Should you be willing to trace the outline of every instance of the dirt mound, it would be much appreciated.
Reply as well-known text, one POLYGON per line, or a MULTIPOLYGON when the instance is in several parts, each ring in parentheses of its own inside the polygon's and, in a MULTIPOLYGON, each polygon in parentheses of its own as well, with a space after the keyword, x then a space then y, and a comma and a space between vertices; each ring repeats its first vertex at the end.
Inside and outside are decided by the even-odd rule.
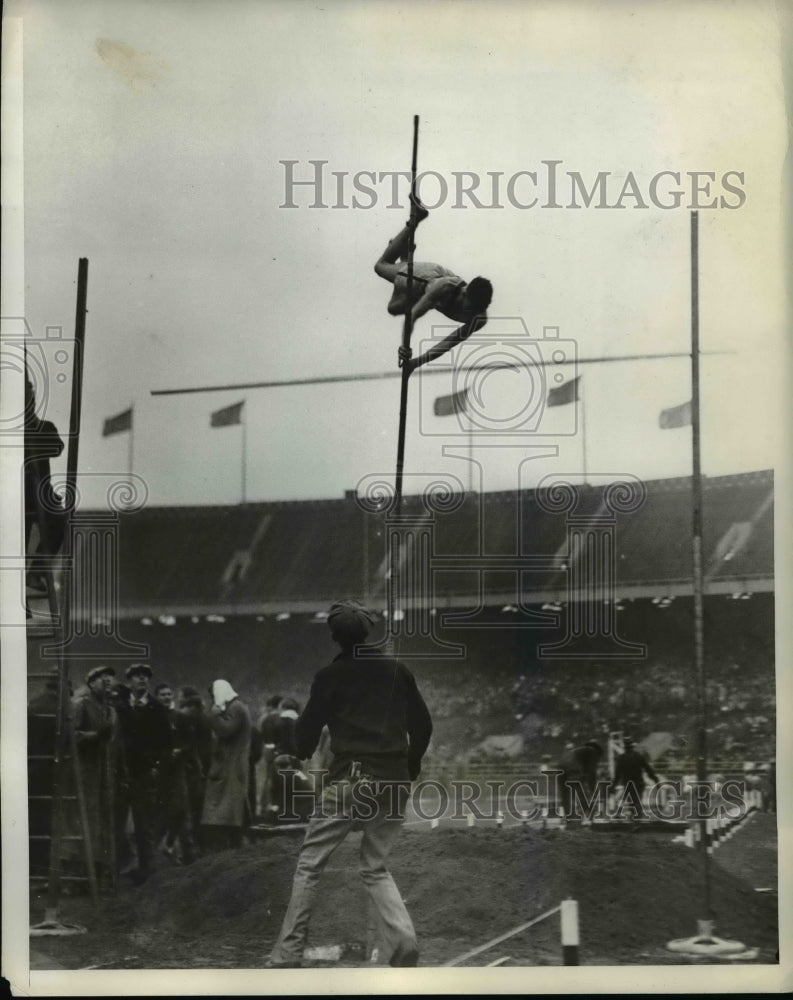
MULTIPOLYGON (((545 834, 525 828, 500 831, 493 829, 441 830, 424 835, 428 843, 419 851, 408 851, 420 834, 404 838, 391 866, 415 921, 420 940, 444 939, 450 947, 439 962, 455 956, 571 898, 578 900, 583 961, 636 962, 644 951, 661 949, 669 939, 694 935, 702 910, 702 862, 695 852, 671 843, 671 837, 629 832, 602 834, 586 829, 545 834)), ((756 894, 743 880, 711 865, 711 898, 719 935, 777 950, 776 901, 756 894)), ((546 958, 559 959, 559 933, 557 916, 501 949, 530 961, 546 958)))
MULTIPOLYGON (((669 835, 593 832, 587 829, 545 833, 522 828, 403 831, 389 864, 415 923, 422 950, 422 964, 440 964, 572 897, 579 901, 582 963, 629 964, 663 961, 663 946, 669 939, 693 935, 702 912, 702 863, 697 853, 672 843, 669 835)), ((300 835, 273 838, 241 849, 202 858, 191 867, 160 870, 140 889, 124 888, 115 899, 104 902, 100 919, 90 913, 89 901, 70 901, 85 909, 81 919, 92 929, 88 937, 72 939, 67 953, 52 955, 71 968, 95 962, 146 968, 261 967, 276 936, 287 904, 300 835)), ((357 873, 358 836, 352 834, 332 858, 323 878, 311 931, 311 944, 363 943, 367 936, 366 897, 357 873)), ((776 899, 755 893, 752 886, 714 863, 711 867, 711 895, 718 933, 762 948, 761 960, 773 961, 777 946, 776 899)), ((500 948, 521 964, 559 964, 559 917, 553 917, 500 948)), ((473 962, 482 965, 497 955, 493 952, 473 962)))

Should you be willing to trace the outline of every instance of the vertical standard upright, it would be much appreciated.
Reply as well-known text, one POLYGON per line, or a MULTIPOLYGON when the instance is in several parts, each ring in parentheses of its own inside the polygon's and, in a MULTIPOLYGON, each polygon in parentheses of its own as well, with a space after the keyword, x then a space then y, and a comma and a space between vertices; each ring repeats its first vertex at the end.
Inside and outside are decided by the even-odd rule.
POLYGON ((691 348, 692 380, 691 416, 692 436, 692 541, 694 609, 694 654, 698 717, 697 732, 697 795, 692 795, 692 811, 697 810, 697 799, 703 789, 707 795, 707 807, 696 819, 699 849, 703 866, 703 880, 702 917, 697 919, 697 933, 694 937, 669 941, 666 947, 670 951, 691 956, 728 957, 732 960, 752 961, 757 958, 758 949, 748 947, 739 941, 721 939, 714 934, 714 913, 712 907, 710 885, 710 855, 712 851, 713 822, 706 814, 713 808, 711 790, 707 784, 707 698, 704 644, 703 602, 704 582, 702 553, 703 501, 701 465, 699 347, 699 321, 698 212, 691 212, 691 348))
MULTIPOLYGON (((89 885, 94 903, 98 898, 98 891, 74 733, 70 722, 69 663, 61 640, 58 655, 58 710, 56 716, 54 778, 50 848, 50 866, 44 924, 40 926, 45 934, 49 928, 56 933, 61 932, 57 916, 57 908, 61 890, 61 850, 63 834, 64 794, 64 772, 67 759, 72 758, 76 796, 84 842, 89 885)), ((87 304, 88 259, 80 257, 78 267, 77 298, 75 322, 75 350, 73 362, 71 403, 64 506, 70 521, 73 515, 77 500, 76 480, 77 476, 83 376, 83 361, 87 304)), ((63 574, 60 596, 60 607, 57 619, 61 637, 71 635, 71 569, 63 574)))
MULTIPOLYGON (((697 738, 697 783, 707 782, 707 743, 706 720, 707 698, 704 656, 703 568, 702 549, 703 521, 703 498, 701 464, 700 381, 699 362, 699 294, 698 211, 691 211, 691 355, 692 389, 691 415, 692 431, 692 547, 694 614, 694 657, 696 680, 698 719, 697 738)), ((704 920, 711 920, 709 855, 706 819, 700 819, 700 849, 703 860, 704 920)))

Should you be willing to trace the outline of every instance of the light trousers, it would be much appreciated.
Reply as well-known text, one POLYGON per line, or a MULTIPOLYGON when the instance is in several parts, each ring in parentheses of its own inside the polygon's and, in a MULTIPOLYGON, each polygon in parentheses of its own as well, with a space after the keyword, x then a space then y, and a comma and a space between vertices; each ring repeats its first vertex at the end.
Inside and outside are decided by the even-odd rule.
POLYGON ((290 901, 279 937, 270 956, 273 963, 298 962, 302 959, 317 886, 323 870, 332 854, 351 831, 362 830, 359 873, 374 905, 387 960, 391 966, 408 967, 417 965, 418 951, 415 930, 398 889, 386 866, 386 861, 404 821, 404 807, 409 791, 408 783, 381 783, 375 795, 368 794, 363 809, 356 804, 361 786, 351 781, 341 781, 326 787, 316 811, 310 820, 297 864, 290 901))

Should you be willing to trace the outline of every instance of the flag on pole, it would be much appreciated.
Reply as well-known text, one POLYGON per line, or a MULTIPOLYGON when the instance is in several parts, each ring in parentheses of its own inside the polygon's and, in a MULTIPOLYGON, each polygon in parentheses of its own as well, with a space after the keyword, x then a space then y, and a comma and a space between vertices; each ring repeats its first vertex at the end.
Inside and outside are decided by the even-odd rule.
POLYGON ((564 405, 578 401, 579 397, 578 392, 578 386, 581 376, 579 376, 558 387, 550 389, 547 399, 547 405, 551 407, 564 405))
POLYGON ((110 418, 104 419, 102 436, 106 437, 132 429, 133 408, 131 407, 126 410, 110 418))
POLYGON ((457 392, 449 395, 437 397, 434 402, 434 415, 439 416, 448 416, 463 412, 467 412, 467 405, 469 388, 467 387, 457 392))
POLYGON ((221 409, 212 413, 210 419, 210 427, 214 428, 223 427, 241 424, 241 413, 244 405, 243 401, 221 409))
POLYGON ((692 404, 690 400, 682 404, 663 410, 659 416, 659 425, 661 429, 671 429, 686 426, 692 424, 692 404))

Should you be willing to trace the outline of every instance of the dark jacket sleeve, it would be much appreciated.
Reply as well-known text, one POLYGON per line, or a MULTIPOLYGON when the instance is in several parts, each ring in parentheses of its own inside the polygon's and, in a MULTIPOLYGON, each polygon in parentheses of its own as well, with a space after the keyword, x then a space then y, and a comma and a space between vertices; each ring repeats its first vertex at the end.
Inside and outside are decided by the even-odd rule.
POLYGON ((275 745, 276 753, 292 756, 298 756, 295 736, 296 728, 296 719, 280 717, 279 719, 275 745))
POLYGON ((213 732, 207 715, 203 714, 198 718, 196 738, 198 758, 200 762, 202 773, 206 776, 211 765, 213 750, 213 732))
POLYGON ((55 425, 52 422, 45 420, 26 426, 25 445, 28 457, 39 459, 59 457, 65 447, 55 425))
POLYGON ((155 715, 156 723, 156 744, 157 748, 156 755, 156 766, 162 766, 170 760, 173 743, 173 735, 169 711, 154 701, 153 706, 157 710, 155 715))
POLYGON ((276 724, 279 718, 277 714, 270 714, 261 721, 261 734, 265 745, 275 745, 277 733, 277 729, 276 724))
POLYGON ((642 766, 644 771, 650 779, 652 781, 657 783, 659 779, 656 773, 646 758, 643 758, 642 766))
POLYGON ((87 708, 85 698, 81 698, 73 703, 73 711, 72 724, 75 736, 75 740, 78 745, 92 742, 96 742, 98 733, 93 729, 87 708))
POLYGON ((415 780, 419 775, 421 768, 421 761, 428 746, 432 732, 432 720, 428 709, 418 689, 415 679, 411 673, 405 668, 404 672, 406 677, 407 689, 407 730, 409 739, 408 758, 408 769, 411 780, 415 780))
POLYGON ((318 744, 322 728, 326 724, 328 711, 327 693, 327 685, 321 674, 315 677, 306 707, 296 722, 294 732, 295 754, 299 759, 304 760, 312 756, 318 744))
POLYGON ((256 726, 252 726, 251 731, 250 750, 249 759, 252 764, 258 763, 261 759, 263 755, 264 741, 260 732, 256 726))

